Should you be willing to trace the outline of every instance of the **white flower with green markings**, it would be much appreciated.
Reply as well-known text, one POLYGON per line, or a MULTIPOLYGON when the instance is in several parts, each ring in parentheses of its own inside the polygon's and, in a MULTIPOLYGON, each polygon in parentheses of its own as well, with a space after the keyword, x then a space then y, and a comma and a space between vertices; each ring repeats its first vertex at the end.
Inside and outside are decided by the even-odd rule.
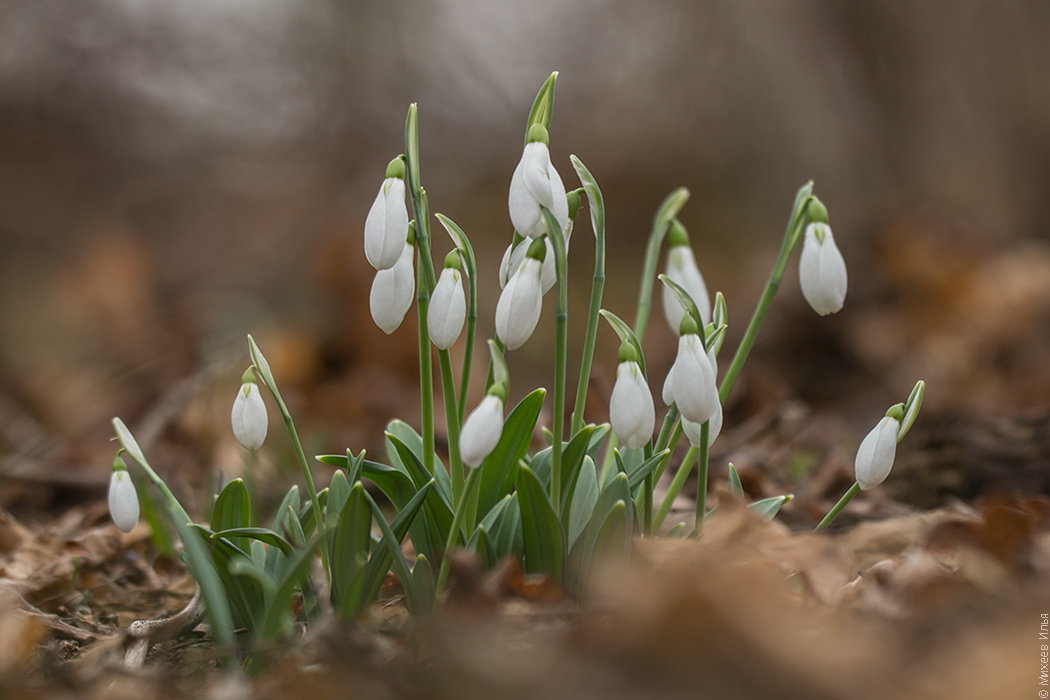
POLYGON ((848 279, 845 262, 837 247, 830 227, 827 222, 827 211, 819 201, 814 198, 810 203, 808 210, 811 222, 806 226, 799 266, 799 281, 803 295, 813 310, 822 316, 838 312, 843 306, 847 291, 848 279))
POLYGON ((639 364, 637 350, 628 342, 624 342, 620 348, 616 382, 611 396, 609 413, 611 427, 623 444, 632 449, 646 444, 651 440, 655 424, 655 409, 651 391, 639 364))
POLYGON ((111 517, 115 525, 123 532, 130 533, 138 523, 140 512, 140 508, 136 489, 130 475, 122 458, 118 456, 114 462, 108 492, 108 504, 111 517))
POLYGON ((461 458, 468 467, 477 468, 498 444, 501 436, 504 422, 503 412, 504 402, 502 385, 497 384, 492 387, 482 401, 467 417, 460 434, 459 445, 461 458))
POLYGON ((465 323, 467 304, 462 282, 461 264, 458 252, 452 251, 446 258, 444 267, 431 296, 427 319, 428 329, 431 341, 440 349, 448 349, 456 342, 465 323))
POLYGON ((535 239, 547 234, 547 224, 540 207, 546 207, 553 215, 563 232, 568 231, 569 211, 565 188, 559 174, 551 163, 548 145, 549 139, 546 128, 537 123, 529 129, 528 140, 521 158, 512 176, 508 199, 508 204, 511 221, 518 233, 524 236, 535 239))
POLYGON ((405 167, 401 158, 395 158, 388 166, 383 184, 366 218, 364 232, 364 247, 367 260, 377 270, 386 270, 392 268, 400 258, 408 230, 408 213, 405 201, 405 167))
POLYGON ((668 380, 664 386, 664 401, 670 398, 676 403, 683 418, 701 424, 713 418, 719 408, 719 395, 711 360, 702 343, 697 326, 691 315, 686 314, 681 322, 678 352, 668 380))
POLYGON ((513 350, 523 345, 532 334, 538 322, 542 309, 542 273, 543 263, 546 253, 546 244, 541 240, 534 240, 518 270, 508 281, 499 298, 496 309, 496 332, 498 337, 508 350, 513 350))
POLYGON ((257 449, 262 446, 266 437, 268 428, 268 416, 266 407, 255 378, 253 371, 250 367, 242 376, 242 385, 237 394, 231 412, 231 423, 234 434, 238 441, 247 449, 257 449))
POLYGON ((887 414, 868 434, 860 444, 855 461, 855 472, 856 480, 862 490, 869 490, 881 484, 888 476, 893 466, 898 436, 901 426, 898 413, 891 409, 893 415, 887 414))
MULTIPOLYGON (((695 304, 705 325, 711 322, 711 302, 705 282, 696 262, 686 230, 678 221, 674 220, 668 233, 668 247, 665 273, 668 278, 683 288, 689 295, 695 304)), ((671 330, 676 332, 686 311, 672 289, 665 285, 662 290, 662 301, 665 318, 671 330)))

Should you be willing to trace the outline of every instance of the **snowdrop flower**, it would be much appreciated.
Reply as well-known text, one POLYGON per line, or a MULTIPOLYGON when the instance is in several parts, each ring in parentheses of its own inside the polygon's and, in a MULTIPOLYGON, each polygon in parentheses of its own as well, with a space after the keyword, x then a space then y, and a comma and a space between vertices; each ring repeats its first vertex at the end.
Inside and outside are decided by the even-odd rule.
POLYGON ((234 401, 231 413, 231 424, 235 436, 242 446, 248 449, 258 449, 263 443, 267 434, 268 426, 267 410, 253 372, 250 367, 242 377, 242 385, 234 401))
MULTIPOLYGON (((889 412, 864 439, 859 446, 855 462, 855 473, 857 482, 862 490, 869 490, 882 483, 890 473, 895 457, 898 433, 900 429, 899 415, 893 415, 894 409, 889 412)), ((900 413, 899 408, 896 413, 900 413)))
POLYGON ((805 298, 813 310, 822 316, 837 312, 842 308, 847 290, 847 272, 844 260, 835 243, 832 232, 827 222, 827 211, 819 201, 814 198, 809 205, 808 212, 811 222, 805 229, 803 247, 800 257, 799 268, 799 279, 801 289, 805 298))
POLYGON ((703 423, 713 418, 719 407, 719 396, 713 369, 708 355, 698 334, 700 332, 691 316, 687 314, 683 319, 680 328, 679 349, 669 379, 664 388, 677 405, 681 416, 696 423, 703 423))
POLYGON ((448 349, 456 342, 462 330, 465 321, 467 304, 461 281, 462 275, 459 268, 461 264, 458 252, 453 250, 446 258, 444 267, 431 296, 427 319, 429 334, 434 345, 441 349, 448 349))
POLYGON ((529 130, 527 145, 511 179, 508 201, 509 212, 512 223, 520 235, 535 239, 547 233, 546 222, 541 210, 541 205, 551 211, 563 232, 568 229, 569 213, 565 189, 559 174, 551 163, 548 147, 548 135, 544 126, 536 124, 529 130))
POLYGON ((370 311, 375 324, 389 335, 398 328, 411 306, 415 292, 413 262, 414 246, 412 242, 403 242, 401 256, 392 268, 378 271, 374 279, 370 294, 370 311))
POLYGON ((114 523, 122 532, 129 533, 134 529, 139 520, 140 508, 136 489, 124 462, 122 458, 118 456, 114 461, 108 493, 108 504, 111 517, 114 523))
MULTIPOLYGON (((501 261, 499 273, 499 280, 501 288, 505 288, 507 283, 518 271, 532 242, 528 237, 508 246, 501 261)), ((541 283, 541 291, 544 296, 556 284, 556 266, 553 248, 549 236, 545 236, 546 246, 546 254, 543 260, 541 283)), ((567 246, 571 233, 566 236, 566 247, 567 246)))
MULTIPOLYGON (((665 275, 686 290, 696 305, 705 325, 711 322, 711 304, 706 285, 697 265, 693 252, 689 244, 688 234, 679 221, 673 220, 668 236, 668 248, 665 275)), ((664 284, 662 291, 662 299, 665 318, 673 332, 678 329, 685 311, 674 292, 664 284)))
POLYGON ((392 268, 399 260, 408 229, 408 214, 405 202, 405 167, 401 158, 395 158, 388 166, 383 184, 366 218, 364 234, 365 255, 369 263, 377 270, 386 270, 392 268))
POLYGON ((624 342, 620 347, 616 382, 610 400, 610 421, 612 428, 623 444, 632 449, 642 446, 651 440, 655 423, 655 408, 651 392, 639 365, 637 352, 630 343, 624 342))
POLYGON ((468 467, 477 468, 495 448, 501 436, 504 420, 503 414, 505 387, 501 382, 492 387, 482 401, 467 417, 460 434, 459 443, 461 458, 468 467))
POLYGON ((508 350, 516 349, 525 343, 533 332, 538 322, 542 307, 542 291, 541 287, 543 260, 546 254, 545 244, 538 239, 531 243, 525 259, 520 266, 517 273, 510 278, 503 290, 497 303, 496 314, 496 333, 508 350))
MULTIPOLYGON (((693 422, 683 418, 682 423, 683 431, 693 446, 699 447, 701 443, 701 432, 702 424, 693 422)), ((723 413, 721 404, 719 404, 715 414, 709 421, 708 446, 711 446, 720 433, 723 421, 723 413)))

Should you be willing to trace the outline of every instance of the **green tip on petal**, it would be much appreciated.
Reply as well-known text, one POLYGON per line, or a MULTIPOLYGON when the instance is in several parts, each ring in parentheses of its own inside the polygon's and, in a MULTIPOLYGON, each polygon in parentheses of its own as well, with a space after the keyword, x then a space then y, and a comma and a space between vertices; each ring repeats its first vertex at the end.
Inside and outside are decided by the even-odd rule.
POLYGON ((460 270, 462 265, 461 259, 458 250, 452 250, 445 258, 443 267, 447 269, 452 268, 450 269, 460 270))
POLYGON ((118 453, 113 462, 112 471, 116 472, 123 471, 127 471, 126 463, 125 462, 118 453))
POLYGON ((546 145, 549 145, 549 135, 547 129, 541 124, 534 124, 529 130, 527 137, 527 143, 541 142, 546 145))
POLYGON ((575 220, 581 205, 581 196, 582 188, 568 192, 566 195, 568 206, 569 218, 575 220))
POLYGON ((621 345, 618 352, 618 363, 631 362, 639 363, 640 358, 636 349, 629 341, 624 341, 621 345))
POLYGON ((683 336, 691 334, 699 335, 699 327, 696 321, 693 317, 691 313, 686 313, 681 320, 679 328, 679 336, 683 336))
POLYGON ((385 175, 386 178, 395 178, 403 180, 405 179, 405 164, 403 158, 400 156, 390 162, 387 167, 385 175))
POLYGON ((409 224, 407 232, 406 241, 409 245, 414 245, 416 241, 416 225, 415 220, 411 220, 409 224))
POLYGON ((814 195, 810 200, 807 209, 807 215, 810 221, 816 223, 828 224, 828 213, 826 208, 820 200, 814 195))
POLYGON ((256 376, 253 367, 249 367, 242 375, 241 382, 242 380, 242 384, 255 383, 257 382, 256 376))
POLYGON ((542 262, 545 260, 546 254, 546 247, 545 236, 534 240, 530 245, 527 252, 527 257, 542 262))
POLYGON ((903 403, 898 403, 887 410, 885 416, 893 418, 899 422, 903 421, 904 415, 904 409, 905 407, 903 403))
POLYGON ((687 231, 680 221, 674 219, 671 223, 667 236, 668 247, 671 248, 681 246, 689 246, 689 239, 687 231))

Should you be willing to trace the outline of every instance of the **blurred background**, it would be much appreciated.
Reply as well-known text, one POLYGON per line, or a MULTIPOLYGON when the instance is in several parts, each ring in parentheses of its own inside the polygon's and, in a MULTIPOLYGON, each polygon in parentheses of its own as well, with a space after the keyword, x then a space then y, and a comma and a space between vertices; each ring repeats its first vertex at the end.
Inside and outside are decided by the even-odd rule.
MULTIPOLYGON (((937 478, 915 502, 929 506, 949 495, 968 496, 997 481, 1045 491, 1050 374, 1050 5, 1036 0, 985 2, 717 2, 594 0, 575 2, 240 0, 117 0, 71 3, 48 0, 6 0, 0 14, 0 505, 38 509, 103 492, 114 448, 109 419, 120 414, 137 433, 159 466, 190 491, 213 469, 239 474, 244 457, 229 432, 228 409, 248 361, 244 334, 252 332, 267 354, 312 452, 382 451, 382 426, 394 415, 418 425, 414 317, 388 338, 371 323, 366 302, 373 272, 362 256, 362 225, 389 160, 402 152, 406 108, 419 104, 422 176, 433 211, 447 214, 470 235, 482 261, 479 342, 492 334, 498 260, 512 235, 505 199, 531 101, 547 74, 559 70, 551 154, 567 185, 576 186, 568 155, 584 160, 606 195, 609 246, 605 307, 632 320, 646 236, 657 204, 676 186, 693 193, 681 216, 711 291, 724 290, 730 309, 729 351, 735 348, 775 258, 796 189, 813 178, 849 267, 851 287, 842 313, 819 319, 802 301, 793 263, 730 405, 718 462, 731 457, 744 474, 778 474, 780 484, 822 471, 826 490, 847 477, 857 441, 920 377, 928 381, 927 406, 912 444, 919 473, 975 453, 982 476, 937 478), (1005 447, 1024 445, 1022 477, 1005 477, 994 459, 1005 447)), ((512 399, 553 381, 551 296, 540 331, 512 356, 512 399)), ((570 347, 580 347, 594 257, 586 212, 571 243, 570 347)), ((615 336, 601 328, 587 417, 603 422, 615 368, 615 336)), ((674 353, 674 338, 655 313, 646 350, 657 391, 674 353)), ((295 470, 271 407, 271 435, 261 468, 295 470)), ((452 246, 439 227, 434 236, 437 260, 452 246)))

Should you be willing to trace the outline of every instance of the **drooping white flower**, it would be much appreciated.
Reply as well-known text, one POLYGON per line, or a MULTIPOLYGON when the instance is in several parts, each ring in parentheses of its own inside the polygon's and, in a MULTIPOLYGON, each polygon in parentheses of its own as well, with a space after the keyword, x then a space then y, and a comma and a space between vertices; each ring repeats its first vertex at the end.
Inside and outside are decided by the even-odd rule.
POLYGON ((364 247, 367 260, 377 270, 386 270, 394 266, 399 259, 407 235, 409 219, 405 199, 404 165, 401 158, 392 160, 387 169, 386 178, 366 218, 364 233, 364 247))
POLYGON ((456 342, 462 330, 465 320, 467 307, 465 295, 461 281, 462 277, 460 270, 450 267, 444 267, 431 296, 427 320, 430 338, 436 347, 447 350, 456 342))
MULTIPOLYGON (((499 273, 499 280, 501 288, 505 288, 507 283, 519 270, 533 239, 525 238, 517 243, 509 245, 502 258, 499 273)), ((544 238, 546 245, 546 255, 543 261, 541 284, 541 291, 544 296, 556 284, 556 265, 553 248, 549 236, 544 238)), ((566 247, 568 244, 570 235, 566 235, 566 247)), ((571 224, 568 231, 571 231, 571 224)))
POLYGON ((564 232, 568 229, 569 213, 565 189, 559 174, 551 163, 546 129, 540 125, 534 125, 529 131, 529 140, 524 149, 523 154, 513 174, 509 189, 508 204, 511 221, 518 233, 529 238, 537 238, 547 233, 546 223, 541 211, 541 205, 550 210, 564 232))
POLYGON ((396 330, 411 307, 415 291, 413 263, 414 244, 402 242, 402 251, 400 257, 392 268, 378 271, 374 279, 370 294, 370 309, 373 320, 386 334, 391 334, 396 330))
POLYGON ((831 229, 826 223, 814 222, 805 228, 803 247, 800 257, 799 268, 800 287, 805 298, 814 311, 823 316, 839 311, 843 305, 847 290, 847 272, 845 262, 835 243, 831 229))
POLYGON ((140 508, 136 489, 124 461, 119 457, 115 460, 108 491, 108 504, 111 517, 114 523, 122 532, 129 533, 134 529, 139 520, 140 508))
POLYGON ((642 446, 651 440, 655 423, 655 409, 651 391, 644 375, 637 361, 637 353, 629 343, 625 343, 621 348, 616 382, 611 396, 609 414, 612 428, 623 444, 632 449, 642 446))
MULTIPOLYGON (((665 275, 688 293, 699 310, 702 320, 705 325, 711 322, 711 302, 703 277, 698 267, 685 230, 676 220, 668 236, 668 248, 665 275)), ((675 294, 668 286, 664 285, 662 291, 662 299, 665 318, 672 331, 677 331, 685 310, 675 294)))
MULTIPOLYGON (((702 424, 693 422, 683 417, 682 422, 683 431, 693 446, 699 447, 701 443, 701 434, 702 424)), ((709 421, 708 447, 711 446, 720 433, 723 421, 723 411, 721 405, 719 404, 715 414, 709 421)))
POLYGON ((496 333, 508 350, 516 349, 525 343, 533 332, 538 322, 542 308, 542 291, 541 286, 542 262, 528 255, 516 274, 512 276, 500 295, 496 309, 496 333))
POLYGON ((504 401, 501 397, 490 393, 482 401, 466 418, 459 439, 460 454, 464 464, 472 468, 477 468, 495 448, 501 436, 504 421, 503 414, 504 401))
POLYGON ((703 423, 713 418, 719 407, 718 391, 710 360, 697 333, 683 333, 679 339, 678 353, 671 372, 671 393, 680 413, 683 417, 696 423, 703 423))
POLYGON ((257 384, 249 369, 246 373, 241 387, 238 392, 231 411, 231 423, 234 434, 238 441, 247 449, 258 449, 263 443, 267 434, 268 426, 268 419, 267 410, 257 384))
POLYGON ((862 490, 868 490, 882 483, 890 473, 894 461, 900 422, 892 416, 885 416, 868 434, 860 444, 855 461, 855 473, 856 479, 862 490))

